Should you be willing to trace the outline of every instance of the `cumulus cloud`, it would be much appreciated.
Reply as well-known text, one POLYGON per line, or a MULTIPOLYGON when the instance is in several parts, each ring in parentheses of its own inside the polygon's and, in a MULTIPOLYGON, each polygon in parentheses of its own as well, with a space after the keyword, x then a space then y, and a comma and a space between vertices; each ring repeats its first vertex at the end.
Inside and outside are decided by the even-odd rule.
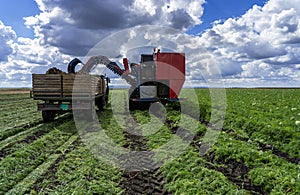
POLYGON ((3 61, 7 61, 7 57, 12 53, 13 53, 13 49, 11 45, 16 38, 16 34, 10 26, 5 26, 1 20, 0 22, 0 62, 3 61))
POLYGON ((31 73, 45 73, 49 67, 56 67, 62 70, 66 71, 66 66, 71 59, 71 57, 67 55, 63 54, 56 48, 52 46, 45 46, 41 44, 39 39, 32 39, 19 37, 14 40, 10 42, 9 47, 13 52, 6 56, 6 61, 0 61, 0 87, 12 87, 10 86, 26 87, 31 86, 31 73))
POLYGON ((212 28, 208 30, 201 35, 201 42, 211 53, 218 62, 224 78, 228 77, 227 81, 231 82, 230 78, 233 76, 240 79, 245 78, 254 78, 261 79, 262 84, 267 84, 268 80, 277 79, 277 84, 283 83, 292 82, 299 85, 299 80, 294 78, 299 74, 299 70, 295 69, 295 65, 299 64, 300 32, 300 0, 270 0, 262 7, 255 5, 242 16, 237 18, 230 18, 224 21, 216 21, 212 28), (231 69, 233 71, 227 71, 231 69))
MULTIPOLYGON (((168 26, 176 29, 182 32, 188 28, 201 23, 200 17, 204 14, 202 6, 204 0, 195 1, 191 0, 169 0, 165 1, 143 0, 132 0, 128 1, 116 0, 109 0, 99 1, 89 0, 85 1, 77 0, 72 1, 66 0, 51 1, 47 0, 36 0, 41 13, 37 15, 24 18, 26 26, 34 30, 36 38, 34 39, 17 38, 7 46, 14 50, 14 54, 7 52, 7 63, 0 64, 6 69, 0 70, 2 80, 2 84, 11 81, 17 82, 25 79, 30 85, 30 73, 44 73, 49 67, 54 66, 64 70, 72 56, 81 57, 85 56, 90 50, 94 46, 101 40, 101 47, 96 49, 93 55, 107 55, 113 57, 127 54, 133 58, 132 61, 139 61, 138 55, 133 52, 126 52, 126 49, 132 47, 136 42, 139 46, 149 44, 155 46, 159 46, 160 35, 157 33, 153 33, 155 28, 151 30, 149 26, 142 30, 145 25, 153 25, 168 26), (127 35, 118 32, 123 29, 129 28, 134 26, 141 27, 142 33, 136 32, 135 36, 133 31, 127 35), (103 38, 113 35, 114 39, 105 42, 103 38), (148 41, 155 38, 154 43, 148 41)), ((163 42, 171 43, 170 39, 163 42)), ((159 32, 165 35, 169 32, 159 32)), ((150 47, 149 52, 153 51, 150 47)), ((173 48, 177 45, 171 45, 173 48)))
POLYGON ((201 23, 200 17, 202 16, 203 12, 202 4, 204 3, 204 0, 195 1, 191 0, 171 0, 165 1, 143 0, 132 0, 128 1, 116 0, 106 0, 102 1, 86 0, 88 1, 75 0, 71 1, 67 0, 54 1, 42 0, 36 0, 42 13, 38 15, 25 18, 25 24, 29 27, 34 28, 36 36, 41 37, 45 44, 48 44, 59 48, 63 53, 73 55, 85 55, 95 44, 108 35, 119 30, 139 25, 159 25, 172 27, 180 30, 184 30, 188 28, 201 23))
POLYGON ((164 51, 177 51, 186 53, 187 71, 187 78, 197 85, 202 85, 204 80, 218 79, 221 75, 227 86, 276 86, 281 85, 300 86, 300 0, 268 0, 263 7, 255 5, 242 16, 214 22, 214 26, 200 35, 190 35, 184 34, 188 28, 201 24, 204 0, 169 0, 165 1, 143 0, 132 0, 126 1, 118 0, 88 1, 75 0, 71 1, 67 0, 36 0, 41 12, 37 16, 25 17, 25 24, 34 30, 36 39, 17 38, 13 30, 9 27, 0 22, 0 57, 1 63, 0 76, 2 84, 14 80, 21 82, 27 82, 30 86, 30 73, 42 73, 52 66, 65 70, 67 63, 74 57, 82 57, 88 55, 106 55, 117 61, 126 56, 134 62, 138 62, 140 53, 150 53, 154 46, 160 47, 164 51))

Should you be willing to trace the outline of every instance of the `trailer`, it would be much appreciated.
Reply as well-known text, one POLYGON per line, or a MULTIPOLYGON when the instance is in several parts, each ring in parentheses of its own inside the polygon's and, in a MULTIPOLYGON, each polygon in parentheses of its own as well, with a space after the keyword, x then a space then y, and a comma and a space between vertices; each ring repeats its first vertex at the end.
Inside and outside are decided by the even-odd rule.
POLYGON ((53 121, 56 115, 62 113, 70 111, 73 109, 72 102, 76 101, 76 109, 91 109, 95 104, 102 111, 108 100, 108 83, 109 79, 104 76, 98 76, 87 74, 82 74, 68 73, 66 74, 32 74, 32 92, 31 90, 30 95, 34 100, 38 100, 42 101, 37 104, 38 110, 42 110, 42 117, 45 122, 53 121))

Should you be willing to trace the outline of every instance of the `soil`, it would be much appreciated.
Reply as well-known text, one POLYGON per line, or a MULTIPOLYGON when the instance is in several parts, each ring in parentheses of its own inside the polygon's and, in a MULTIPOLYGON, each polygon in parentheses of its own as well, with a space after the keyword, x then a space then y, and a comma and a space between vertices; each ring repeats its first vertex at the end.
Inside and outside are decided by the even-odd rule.
MULTIPOLYGON (((120 184, 125 191, 125 194, 153 194, 158 194, 162 195, 166 194, 170 194, 164 187, 165 182, 163 174, 158 168, 152 169, 151 168, 154 163, 151 159, 151 155, 144 158, 139 159, 142 163, 149 166, 149 170, 137 171, 126 171, 122 174, 123 179, 120 184)), ((124 137, 128 140, 129 144, 124 147, 129 149, 133 151, 146 151, 150 153, 147 149, 147 139, 134 130, 135 128, 133 124, 137 123, 134 121, 128 121, 133 126, 130 132, 135 134, 131 134, 128 132, 124 131, 124 137)), ((122 159, 123 157, 119 157, 122 159)))
POLYGON ((161 172, 157 169, 154 170, 146 171, 129 172, 125 172, 123 175, 123 181, 121 182, 121 186, 126 190, 125 194, 154 194, 161 194, 159 195, 165 194, 169 194, 166 189, 163 188, 164 182, 164 178, 161 172))
POLYGON ((273 154, 278 156, 294 164, 298 165, 300 161, 300 159, 295 157, 290 157, 290 155, 288 153, 280 151, 280 150, 273 146, 269 144, 265 144, 260 142, 258 143, 259 145, 261 150, 265 151, 267 150, 271 150, 273 154))
POLYGON ((40 178, 29 188, 25 194, 29 194, 31 192, 29 191, 35 190, 33 191, 38 192, 41 190, 41 186, 40 185, 43 181, 44 180, 49 180, 54 181, 50 184, 52 185, 47 187, 54 187, 58 185, 61 185, 56 178, 56 175, 55 175, 58 170, 58 164, 66 159, 65 157, 73 150, 77 148, 80 144, 81 142, 79 136, 78 139, 71 145, 69 147, 63 154, 59 156, 56 160, 40 178))
MULTIPOLYGON (((300 163, 300 158, 292 157, 287 153, 282 151, 270 144, 266 144, 261 142, 255 141, 259 146, 262 151, 264 151, 271 150, 273 154, 290 162, 298 165, 299 161, 300 163)), ((225 131, 230 134, 234 136, 235 139, 247 142, 249 141, 249 138, 246 138, 238 136, 233 130, 229 130, 223 129, 223 131, 225 131)))
POLYGON ((34 141, 38 139, 50 131, 46 130, 44 131, 39 131, 37 132, 33 135, 31 135, 22 140, 15 142, 12 143, 8 145, 2 149, 0 151, 0 159, 1 159, 10 154, 13 152, 12 147, 16 146, 15 145, 21 144, 25 143, 23 144, 28 144, 33 142, 34 141))
POLYGON ((215 155, 214 151, 209 153, 208 153, 203 157, 209 162, 213 164, 207 164, 206 167, 220 172, 224 174, 228 179, 238 186, 239 186, 240 189, 244 189, 250 191, 252 195, 253 194, 265 194, 260 186, 257 186, 251 183, 251 181, 248 176, 249 170, 249 169, 243 162, 239 162, 235 159, 229 159, 225 161, 225 160, 221 159, 215 160, 215 155))
MULTIPOLYGON (((241 189, 249 190, 251 194, 264 194, 263 189, 259 186, 254 185, 249 178, 248 173, 249 173, 249 169, 243 162, 239 162, 235 159, 226 159, 226 161, 222 159, 215 160, 215 153, 213 152, 208 152, 203 156, 206 161, 210 162, 206 164, 206 168, 212 169, 217 171, 220 172, 241 189)), ((203 134, 198 134, 200 135, 195 135, 195 136, 192 143, 190 145, 199 149, 201 144, 199 145, 196 141, 200 139, 200 138, 204 136, 203 134)), ((243 141, 248 141, 248 139, 242 138, 235 134, 234 138, 243 141)), ((209 122, 205 121, 200 121, 200 122, 208 127, 212 126, 209 122)), ((231 131, 229 132, 227 130, 223 129, 221 131, 225 131, 228 133, 232 133, 231 131)))
POLYGON ((0 90, 0 94, 27 94, 25 93, 29 94, 30 93, 30 89, 9 89, 3 88, 1 89, 0 90))

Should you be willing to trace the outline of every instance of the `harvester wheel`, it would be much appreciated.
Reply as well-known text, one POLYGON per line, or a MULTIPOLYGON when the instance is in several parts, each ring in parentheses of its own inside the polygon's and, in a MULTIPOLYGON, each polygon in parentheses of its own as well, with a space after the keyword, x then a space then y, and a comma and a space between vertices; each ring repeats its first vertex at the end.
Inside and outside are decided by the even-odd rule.
POLYGON ((49 122, 54 121, 55 116, 55 112, 47 110, 42 110, 42 117, 44 122, 49 122))
POLYGON ((137 102, 131 101, 133 100, 129 100, 129 110, 132 111, 136 109, 137 107, 137 102))

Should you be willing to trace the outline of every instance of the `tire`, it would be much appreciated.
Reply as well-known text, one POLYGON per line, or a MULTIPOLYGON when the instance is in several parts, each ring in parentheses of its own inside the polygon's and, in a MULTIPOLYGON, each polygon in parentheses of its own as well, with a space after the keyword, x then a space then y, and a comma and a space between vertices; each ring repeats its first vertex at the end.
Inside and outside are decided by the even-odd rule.
POLYGON ((139 102, 139 108, 137 109, 142 110, 148 110, 151 104, 150 102, 139 102))
POLYGON ((137 106, 137 102, 135 102, 131 100, 129 100, 129 110, 132 111, 136 110, 137 106))
POLYGON ((42 110, 42 117, 44 122, 50 122, 54 121, 55 116, 55 112, 47 110, 42 110))
POLYGON ((106 105, 108 104, 109 96, 109 86, 106 87, 105 101, 106 105))
POLYGON ((101 97, 95 102, 97 107, 98 107, 99 110, 103 111, 104 109, 105 104, 106 100, 105 102, 105 97, 103 96, 101 97))

